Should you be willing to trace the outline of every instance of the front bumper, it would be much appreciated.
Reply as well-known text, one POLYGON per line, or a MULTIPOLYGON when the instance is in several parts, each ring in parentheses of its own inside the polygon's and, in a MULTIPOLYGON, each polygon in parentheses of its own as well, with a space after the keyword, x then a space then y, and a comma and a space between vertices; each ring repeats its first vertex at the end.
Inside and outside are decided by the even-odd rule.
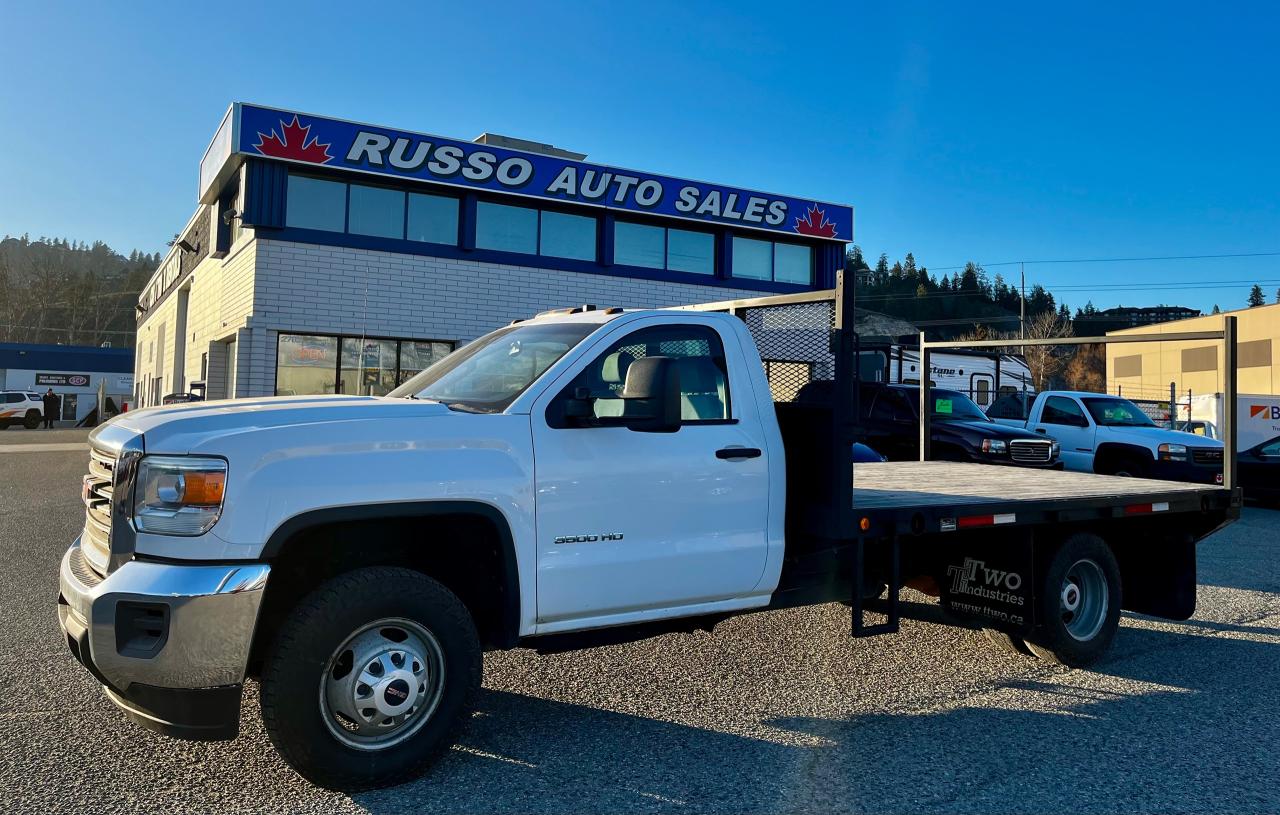
POLYGON ((59 621, 72 653, 106 689, 108 696, 139 724, 172 736, 202 740, 234 738, 238 730, 240 694, 255 628, 270 568, 267 564, 184 565, 131 560, 101 579, 85 563, 78 538, 63 557, 60 570, 59 621))
POLYGON ((1222 485, 1223 481, 1223 465, 1221 461, 1210 463, 1205 463, 1193 461, 1161 460, 1156 460, 1151 466, 1147 477, 1158 479, 1194 483, 1222 485))

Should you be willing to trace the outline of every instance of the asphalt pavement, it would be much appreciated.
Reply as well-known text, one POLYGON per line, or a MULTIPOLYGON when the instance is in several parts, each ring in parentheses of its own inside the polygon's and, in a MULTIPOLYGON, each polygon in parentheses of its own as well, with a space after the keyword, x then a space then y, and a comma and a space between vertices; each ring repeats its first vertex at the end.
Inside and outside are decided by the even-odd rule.
POLYGON ((57 563, 81 524, 80 483, 86 452, 0 452, 0 809, 9 812, 373 812, 1280 812, 1280 716, 1280 512, 1250 508, 1242 520, 1200 545, 1199 609, 1189 623, 1166 623, 1127 615, 1109 658, 1089 671, 1063 669, 996 652, 975 632, 908 619, 897 636, 850 640, 847 609, 838 605, 757 614, 728 621, 714 631, 552 656, 519 651, 487 655, 480 708, 463 739, 425 778, 391 789, 349 796, 310 787, 274 755, 258 719, 256 687, 247 689, 240 738, 223 744, 167 740, 126 722, 69 654, 59 635, 55 610, 57 563))

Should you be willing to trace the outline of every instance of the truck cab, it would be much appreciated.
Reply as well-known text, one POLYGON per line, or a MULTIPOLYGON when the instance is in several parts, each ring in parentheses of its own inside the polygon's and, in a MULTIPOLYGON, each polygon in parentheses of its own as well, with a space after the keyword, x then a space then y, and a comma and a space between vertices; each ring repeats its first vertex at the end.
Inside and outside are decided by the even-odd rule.
MULTIPOLYGON (((1066 391, 1045 391, 1034 397, 1024 427, 1059 442, 1065 469, 1082 472, 1207 483, 1221 483, 1223 462, 1223 443, 1213 438, 1158 427, 1142 410, 1127 399, 1103 394, 1066 391)), ((1018 426, 1017 420, 997 420, 1002 423, 1018 426)))

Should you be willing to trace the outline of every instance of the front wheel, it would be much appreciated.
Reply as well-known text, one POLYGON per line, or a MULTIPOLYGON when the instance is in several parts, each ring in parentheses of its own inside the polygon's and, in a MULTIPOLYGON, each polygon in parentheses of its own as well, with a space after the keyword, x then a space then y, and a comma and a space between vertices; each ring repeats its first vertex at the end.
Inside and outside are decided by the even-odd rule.
POLYGON ((374 567, 355 570, 328 581, 302 600, 280 630, 265 660, 261 680, 261 709, 268 735, 283 759, 308 780, 330 789, 358 790, 407 782, 426 770, 455 740, 472 707, 482 673, 481 649, 472 617, 459 599, 440 583, 422 574, 403 568, 374 567))
POLYGON ((1110 646, 1118 628, 1122 601, 1119 567, 1108 545, 1098 535, 1079 533, 1066 539, 1053 555, 1046 570, 1037 600, 1041 622, 1025 643, 1033 654, 1046 661, 1073 667, 1085 666, 1099 659, 1110 646))
POLYGON ((24 418, 23 424, 26 429, 37 429, 42 421, 42 415, 34 410, 28 412, 24 418))

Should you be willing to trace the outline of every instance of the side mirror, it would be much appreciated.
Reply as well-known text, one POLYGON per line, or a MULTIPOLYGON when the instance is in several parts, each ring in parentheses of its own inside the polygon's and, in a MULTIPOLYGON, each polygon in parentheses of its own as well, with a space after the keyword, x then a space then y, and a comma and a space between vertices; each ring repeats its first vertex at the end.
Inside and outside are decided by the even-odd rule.
POLYGON ((673 359, 669 357, 656 356, 637 359, 629 365, 621 398, 624 402, 624 418, 629 429, 644 432, 676 432, 681 426, 681 408, 679 374, 673 359))

